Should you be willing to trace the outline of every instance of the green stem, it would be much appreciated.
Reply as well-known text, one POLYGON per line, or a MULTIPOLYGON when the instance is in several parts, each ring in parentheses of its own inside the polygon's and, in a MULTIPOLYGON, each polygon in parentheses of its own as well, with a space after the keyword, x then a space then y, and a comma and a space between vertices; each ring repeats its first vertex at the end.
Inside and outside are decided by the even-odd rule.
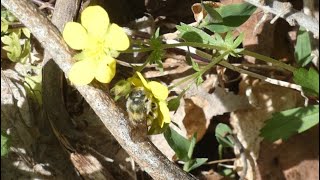
POLYGON ((143 48, 135 49, 128 49, 124 51, 121 51, 121 53, 127 53, 142 52, 146 52, 154 50, 152 47, 141 47, 143 48))
POLYGON ((226 55, 230 53, 230 51, 227 51, 225 52, 216 58, 207 65, 200 71, 202 71, 201 75, 202 74, 206 71, 213 67, 215 65, 221 62, 226 55))
POLYGON ((165 49, 178 47, 181 46, 188 46, 201 48, 214 49, 222 50, 226 50, 226 48, 221 46, 212 45, 210 44, 206 44, 194 42, 180 42, 182 43, 169 44, 165 44, 161 45, 161 48, 165 49))
MULTIPOLYGON (((226 48, 225 47, 213 45, 200 43, 192 42, 181 42, 183 43, 167 44, 162 44, 160 48, 159 46, 159 49, 165 49, 174 48, 182 46, 188 46, 200 48, 214 49, 221 50, 226 50, 226 48)), ((147 48, 133 49, 129 49, 121 52, 124 53, 143 52, 151 51, 155 49, 156 48, 150 47, 145 47, 147 48)))
POLYGON ((287 64, 283 63, 280 61, 263 55, 253 52, 247 50, 243 50, 245 51, 240 52, 240 54, 247 55, 251 56, 266 62, 272 63, 273 65, 278 66, 289 71, 293 72, 297 69, 295 68, 294 67, 287 64))
POLYGON ((177 83, 172 86, 171 86, 168 88, 169 90, 173 88, 174 87, 179 86, 179 85, 184 83, 201 75, 211 68, 215 65, 222 61, 225 56, 229 53, 231 52, 229 51, 227 51, 225 52, 216 58, 212 59, 212 61, 202 69, 200 70, 202 71, 199 71, 184 79, 183 79, 177 83))
POLYGON ((190 80, 191 79, 193 79, 200 75, 200 71, 198 72, 197 72, 191 75, 192 76, 188 76, 188 77, 183 79, 177 83, 173 85, 168 88, 170 90, 177 86, 178 86, 190 80))

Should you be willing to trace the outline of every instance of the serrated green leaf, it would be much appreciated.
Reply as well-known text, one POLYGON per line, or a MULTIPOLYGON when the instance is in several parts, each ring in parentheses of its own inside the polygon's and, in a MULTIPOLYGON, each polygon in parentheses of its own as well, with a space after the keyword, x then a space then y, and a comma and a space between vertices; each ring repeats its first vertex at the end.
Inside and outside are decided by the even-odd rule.
POLYGON ((224 40, 227 45, 231 47, 233 44, 233 36, 231 31, 230 31, 226 34, 225 39, 226 40, 224 40))
POLYGON ((261 130, 259 135, 270 141, 274 141, 280 139, 286 139, 290 137, 292 135, 296 133, 301 133, 305 131, 318 124, 319 122, 319 107, 318 105, 314 105, 312 106, 295 108, 280 112, 279 112, 273 114, 271 119, 267 120, 265 125, 261 130))
POLYGON ((308 72, 308 70, 304 68, 299 68, 293 72, 294 77, 293 78, 294 82, 302 86, 303 90, 307 95, 319 97, 319 75, 317 71, 311 67, 308 72))
POLYGON ((226 124, 220 123, 216 126, 215 133, 216 138, 219 143, 220 144, 224 147, 233 147, 233 142, 229 139, 228 139, 227 135, 232 133, 232 131, 226 124))
POLYGON ((235 40, 233 43, 232 48, 233 46, 233 49, 237 48, 242 42, 244 38, 244 33, 240 33, 240 34, 235 40))
POLYGON ((256 9, 257 8, 249 3, 242 3, 240 4, 233 4, 222 6, 218 8, 216 8, 216 11, 220 14, 223 19, 223 23, 211 23, 203 27, 213 32, 222 33, 233 30, 234 28, 238 27, 246 21, 256 9))
POLYGON ((225 43, 223 39, 219 33, 215 33, 217 34, 214 34, 214 37, 215 43, 221 46, 225 44, 225 43))
POLYGON ((188 153, 191 142, 185 138, 178 133, 173 129, 172 130, 169 126, 163 134, 170 147, 173 149, 179 159, 186 162, 190 160, 188 156, 188 153))
POLYGON ((189 168, 185 171, 188 172, 192 170, 197 168, 202 165, 206 162, 207 162, 208 159, 206 158, 195 158, 197 159, 193 159, 190 163, 190 164, 189 168))
POLYGON ((10 144, 9 137, 7 134, 2 131, 1 132, 1 157, 2 157, 8 154, 10 145, 8 144, 10 144))
POLYGON ((306 66, 312 59, 311 54, 312 50, 311 43, 310 39, 309 32, 305 31, 306 30, 302 27, 301 26, 298 32, 297 39, 297 40, 295 48, 295 58, 298 64, 302 67, 306 66))
POLYGON ((162 57, 164 56, 165 52, 163 49, 159 48, 160 49, 156 49, 153 51, 152 52, 148 58, 149 59, 151 64, 156 63, 158 66, 158 68, 162 73, 163 71, 162 57))

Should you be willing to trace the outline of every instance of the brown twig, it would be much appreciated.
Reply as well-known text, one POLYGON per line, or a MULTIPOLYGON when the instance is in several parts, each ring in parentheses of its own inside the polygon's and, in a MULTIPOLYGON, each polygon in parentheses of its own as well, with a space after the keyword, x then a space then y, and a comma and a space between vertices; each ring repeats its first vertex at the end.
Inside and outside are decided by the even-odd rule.
POLYGON ((49 9, 54 10, 54 9, 53 5, 49 2, 44 2, 40 0, 32 0, 34 3, 40 6, 40 9, 48 8, 49 9))
POLYGON ((288 2, 280 2, 275 0, 270 3, 265 5, 261 4, 261 0, 244 0, 247 2, 256 6, 266 12, 272 13, 273 14, 277 16, 275 17, 280 17, 284 19, 292 26, 296 25, 297 24, 305 28, 311 32, 313 33, 315 38, 319 39, 319 22, 314 18, 305 14, 301 11, 296 10, 292 8, 291 9, 291 4, 288 2))
POLYGON ((214 164, 226 162, 233 162, 237 159, 235 158, 231 158, 233 159, 224 159, 212 161, 205 163, 210 165, 213 164, 214 164))
MULTIPOLYGON (((133 142, 130 135, 132 128, 129 123, 128 119, 124 112, 119 108, 115 104, 111 97, 104 91, 88 85, 86 86, 75 86, 99 117, 103 123, 119 143, 138 164, 155 179, 182 179, 186 180, 195 178, 183 171, 168 159, 148 140, 143 140, 139 142, 133 142)), ((62 38, 57 28, 45 17, 40 13, 38 9, 31 4, 26 0, 2 0, 1 4, 14 14, 21 22, 25 24, 42 45, 49 53, 53 58, 56 63, 67 75, 73 63, 72 59, 72 55, 62 38)))

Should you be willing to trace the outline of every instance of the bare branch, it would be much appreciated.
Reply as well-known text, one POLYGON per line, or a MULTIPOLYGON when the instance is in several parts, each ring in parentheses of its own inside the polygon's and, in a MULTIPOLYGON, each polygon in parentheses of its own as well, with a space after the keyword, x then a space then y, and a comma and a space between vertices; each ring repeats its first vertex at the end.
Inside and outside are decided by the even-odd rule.
MULTIPOLYGON (((106 92, 91 86, 77 86, 78 91, 80 92, 107 128, 113 135, 119 143, 139 165, 155 179, 194 179, 192 176, 186 173, 167 159, 149 140, 145 140, 138 142, 132 142, 130 135, 131 127, 124 112, 115 105, 113 101, 106 92)), ((26 0, 2 0, 1 4, 14 14, 19 20, 29 28, 32 33, 39 41, 42 45, 53 58, 57 65, 66 73, 68 73, 72 65, 72 55, 62 38, 57 28, 45 17, 39 12, 35 6, 31 4, 26 0)))
POLYGON ((258 0, 244 0, 247 2, 256 6, 266 12, 272 13, 273 14, 277 16, 275 17, 280 17, 284 19, 292 26, 296 25, 297 24, 305 28, 309 31, 312 32, 315 38, 319 39, 319 22, 314 18, 305 14, 301 11, 298 11, 292 8, 291 9, 291 4, 287 2, 279 2, 275 0, 273 1, 269 4, 264 5, 260 3, 262 1, 258 0))

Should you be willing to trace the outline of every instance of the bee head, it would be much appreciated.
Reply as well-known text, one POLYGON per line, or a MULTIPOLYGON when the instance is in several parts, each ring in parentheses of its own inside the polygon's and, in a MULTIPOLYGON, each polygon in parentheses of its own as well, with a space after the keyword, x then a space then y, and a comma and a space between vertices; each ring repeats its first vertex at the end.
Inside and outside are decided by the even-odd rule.
POLYGON ((138 88, 134 88, 136 89, 133 89, 129 96, 129 97, 132 101, 134 103, 140 103, 145 100, 146 96, 144 89, 138 88))

